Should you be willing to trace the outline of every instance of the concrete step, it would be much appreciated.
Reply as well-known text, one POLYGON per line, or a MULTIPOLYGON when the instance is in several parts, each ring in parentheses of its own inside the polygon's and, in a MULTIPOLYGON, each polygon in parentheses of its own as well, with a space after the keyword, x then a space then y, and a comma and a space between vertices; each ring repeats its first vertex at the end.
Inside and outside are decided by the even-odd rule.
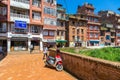
MULTIPOLYGON (((13 51, 11 52, 7 53, 9 54, 30 54, 30 52, 31 51, 13 51)), ((38 50, 33 50, 31 53, 32 54, 38 54, 43 52, 39 50, 38 50)))

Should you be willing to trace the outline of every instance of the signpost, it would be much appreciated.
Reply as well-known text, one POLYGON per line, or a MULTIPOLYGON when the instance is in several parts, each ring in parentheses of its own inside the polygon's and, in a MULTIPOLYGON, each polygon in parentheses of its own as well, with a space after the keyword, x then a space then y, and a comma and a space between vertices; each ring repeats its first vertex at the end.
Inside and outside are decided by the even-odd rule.
POLYGON ((27 29, 27 23, 25 21, 21 21, 15 20, 15 28, 23 29, 27 29))

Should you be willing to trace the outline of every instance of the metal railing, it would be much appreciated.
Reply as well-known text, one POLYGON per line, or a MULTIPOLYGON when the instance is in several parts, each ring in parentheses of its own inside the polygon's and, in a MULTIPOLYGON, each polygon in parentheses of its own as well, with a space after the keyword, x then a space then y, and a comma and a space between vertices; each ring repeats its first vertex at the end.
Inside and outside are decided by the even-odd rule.
POLYGON ((29 19, 29 15, 26 15, 14 13, 10 13, 10 16, 15 17, 24 18, 29 19))
POLYGON ((28 4, 31 2, 27 0, 13 0, 11 1, 19 2, 23 3, 28 4))
POLYGON ((2 28, 0 28, 0 32, 6 32, 8 31, 2 28))

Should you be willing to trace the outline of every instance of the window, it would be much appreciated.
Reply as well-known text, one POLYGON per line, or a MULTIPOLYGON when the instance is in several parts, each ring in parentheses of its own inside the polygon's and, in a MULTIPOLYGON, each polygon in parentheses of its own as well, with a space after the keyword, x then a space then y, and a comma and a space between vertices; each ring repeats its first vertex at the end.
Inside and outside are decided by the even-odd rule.
POLYGON ((49 35, 51 36, 54 36, 54 31, 49 31, 49 35))
POLYGON ((77 41, 81 40, 80 39, 79 35, 78 37, 77 35, 77 41))
POLYGON ((46 0, 44 1, 51 4, 55 4, 56 6, 56 0, 46 0))
POLYGON ((74 42, 75 40, 75 36, 72 36, 73 40, 74 42))
POLYGON ((49 18, 45 18, 44 20, 44 24, 53 25, 55 26, 57 21, 56 20, 56 19, 49 18))
POLYGON ((0 7, 0 14, 5 15, 7 14, 7 8, 5 7, 0 7))
POLYGON ((59 31, 57 31, 57 36, 59 36, 59 31))
POLYGON ((92 33, 90 33, 90 38, 93 38, 94 36, 94 34, 92 33))
POLYGON ((41 18, 40 13, 38 12, 32 12, 32 18, 38 20, 42 19, 41 18))
POLYGON ((93 30, 93 26, 90 26, 89 29, 92 30, 93 30))
POLYGON ((5 23, 0 23, 0 32, 7 32, 7 24, 5 23))
POLYGON ((81 33, 80 32, 79 28, 78 30, 77 28, 77 34, 81 33))
POLYGON ((28 29, 25 29, 15 28, 15 25, 13 24, 11 24, 11 31, 17 33, 27 33, 28 31, 28 29))
POLYGON ((39 7, 40 7, 40 0, 32 0, 32 5, 39 7))
POLYGON ((95 34, 95 38, 98 38, 98 34, 95 34))
POLYGON ((44 36, 48 36, 48 31, 46 30, 44 30, 43 34, 44 36))
POLYGON ((44 13, 47 14, 54 16, 56 16, 56 9, 51 8, 47 7, 44 7, 44 13))
POLYGON ((75 22, 73 21, 72 20, 72 25, 75 26, 75 22))
POLYGON ((64 36, 64 31, 61 31, 61 36, 64 36))
POLYGON ((81 29, 81 33, 84 34, 84 29, 81 29))
POLYGON ((110 35, 106 35, 106 40, 110 40, 110 35))
POLYGON ((75 29, 73 27, 72 31, 74 35, 75 33, 75 29))
POLYGON ((64 25, 64 23, 62 21, 61 24, 62 28, 64 25))
POLYGON ((81 36, 81 40, 84 41, 84 36, 81 36))
POLYGON ((94 18, 94 22, 98 22, 98 19, 96 18, 94 18))
POLYGON ((40 33, 40 26, 31 26, 31 32, 34 33, 40 33))
POLYGON ((95 30, 99 30, 99 27, 97 26, 94 27, 95 30))

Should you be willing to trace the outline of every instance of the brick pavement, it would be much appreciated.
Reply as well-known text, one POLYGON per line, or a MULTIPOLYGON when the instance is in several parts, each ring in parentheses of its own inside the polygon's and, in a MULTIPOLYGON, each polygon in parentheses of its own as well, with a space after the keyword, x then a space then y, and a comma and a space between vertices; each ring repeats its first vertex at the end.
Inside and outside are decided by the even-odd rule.
POLYGON ((20 53, 22 54, 18 53, 20 54, 15 53, 17 54, 12 54, 8 55, 1 61, 0 62, 0 80, 76 80, 75 78, 66 72, 65 71, 59 72, 54 69, 49 68, 45 67, 44 68, 44 63, 42 59, 42 56, 44 55, 40 54, 24 54, 20 53))

